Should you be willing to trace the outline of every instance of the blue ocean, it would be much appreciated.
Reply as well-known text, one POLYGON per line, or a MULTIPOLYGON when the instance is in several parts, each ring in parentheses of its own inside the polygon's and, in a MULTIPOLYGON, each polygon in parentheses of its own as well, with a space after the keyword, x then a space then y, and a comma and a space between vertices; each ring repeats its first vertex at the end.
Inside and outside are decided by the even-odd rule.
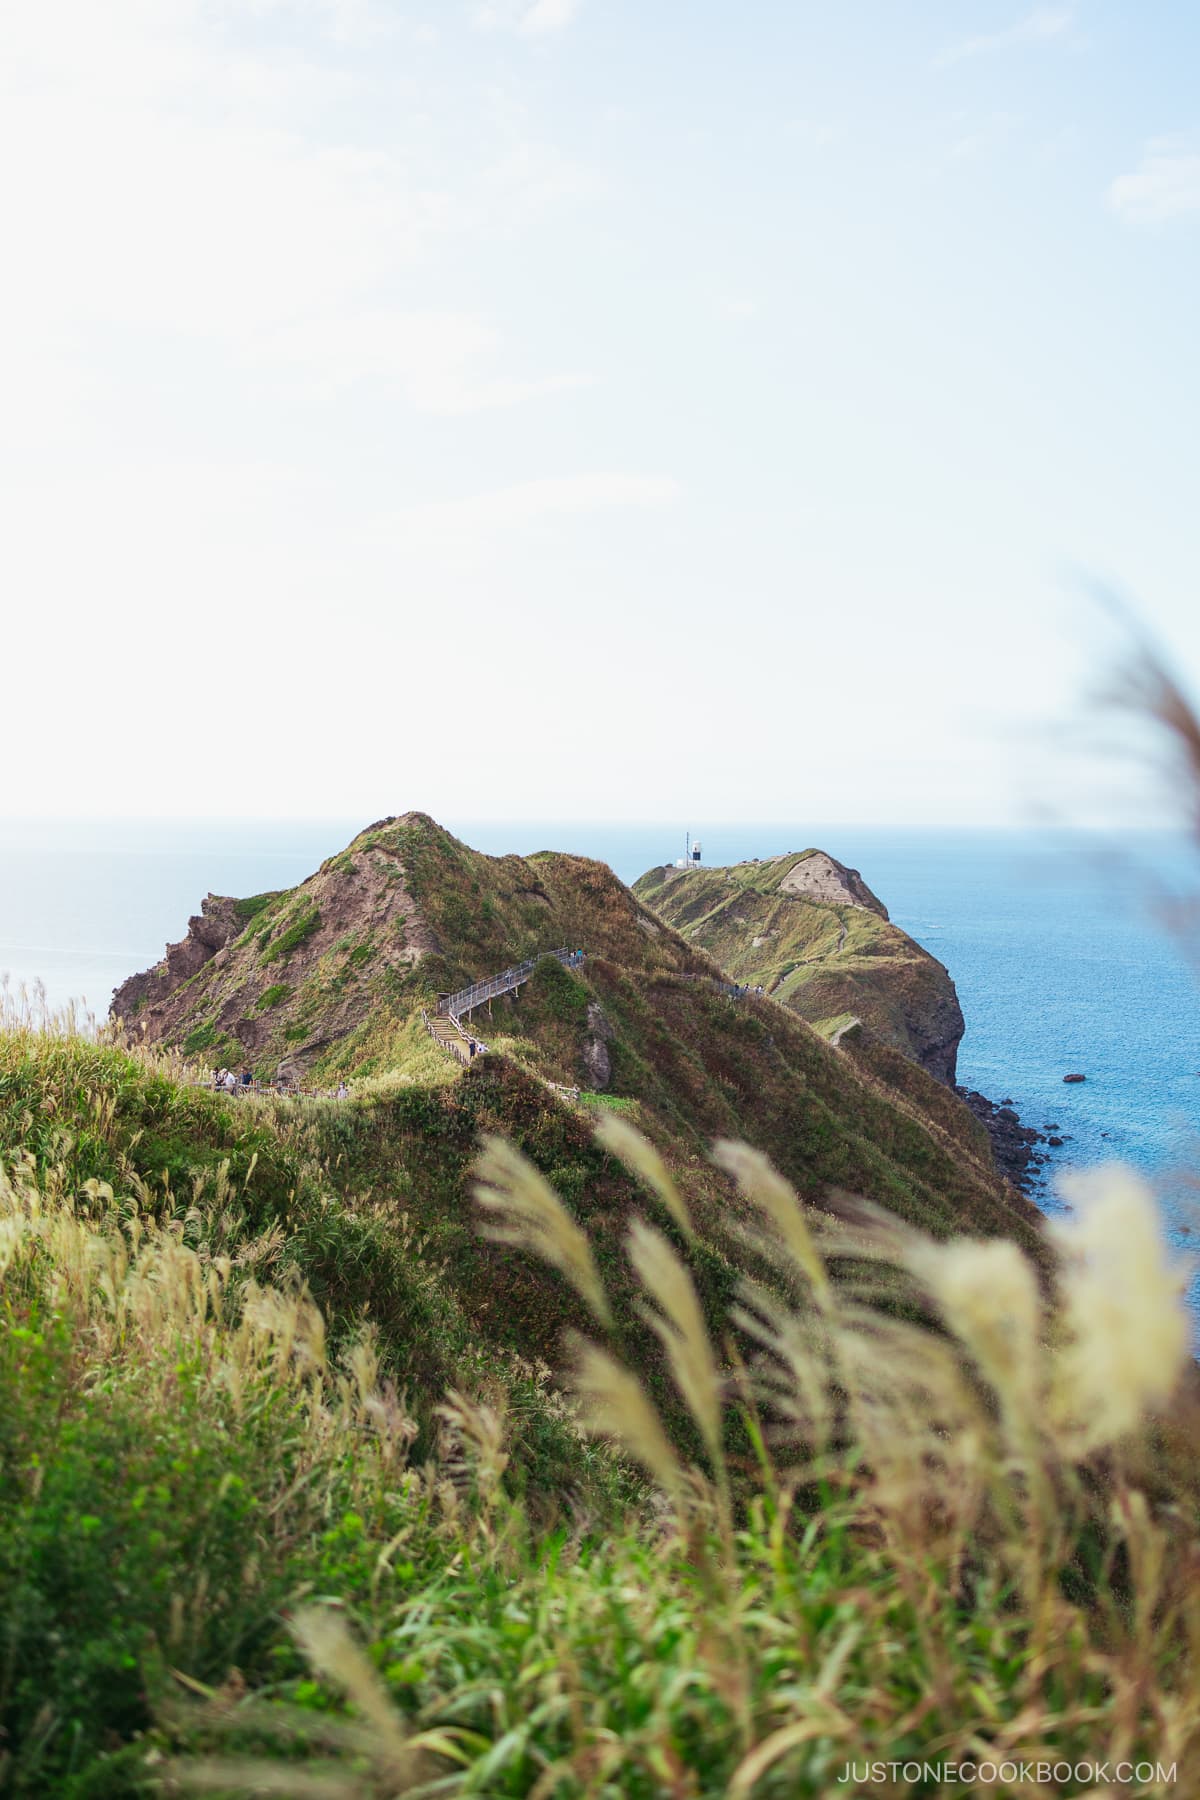
MULTIPOLYGON (((1065 1139, 1048 1166, 1040 1202, 1053 1211, 1055 1169, 1121 1158, 1155 1180, 1180 1249, 1200 1242, 1190 1220, 1200 1165, 1200 932, 1182 902, 1200 891, 1200 867, 1182 840, 1148 833, 1092 838, 1073 834, 905 830, 778 823, 751 825, 693 823, 708 865, 817 845, 861 871, 896 921, 950 968, 968 1024, 959 1059, 959 1080, 999 1100, 1011 1100, 1025 1123, 1065 1139), (1083 1084, 1064 1085, 1062 1076, 1075 1070, 1087 1075, 1083 1084)), ((156 961, 209 891, 247 895, 300 881, 367 821, 66 824, 0 823, 0 967, 15 985, 41 979, 53 1004, 81 998, 100 1016, 119 981, 156 961)), ((602 858, 626 881, 684 853, 684 832, 673 825, 449 821, 447 825, 485 853, 561 849, 602 858)))

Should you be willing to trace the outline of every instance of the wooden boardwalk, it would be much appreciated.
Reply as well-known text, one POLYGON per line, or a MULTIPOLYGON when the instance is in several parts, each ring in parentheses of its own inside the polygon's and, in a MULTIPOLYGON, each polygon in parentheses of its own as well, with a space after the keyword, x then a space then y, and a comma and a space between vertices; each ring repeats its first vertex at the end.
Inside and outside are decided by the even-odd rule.
POLYGON ((581 966, 584 960, 583 950, 561 947, 547 951, 485 979, 452 993, 438 995, 435 1014, 422 1010, 422 1020, 430 1035, 451 1055, 464 1064, 469 1064, 477 1054, 486 1054, 487 1046, 463 1023, 477 1007, 505 994, 516 991, 529 980, 543 956, 551 956, 567 967, 581 966))

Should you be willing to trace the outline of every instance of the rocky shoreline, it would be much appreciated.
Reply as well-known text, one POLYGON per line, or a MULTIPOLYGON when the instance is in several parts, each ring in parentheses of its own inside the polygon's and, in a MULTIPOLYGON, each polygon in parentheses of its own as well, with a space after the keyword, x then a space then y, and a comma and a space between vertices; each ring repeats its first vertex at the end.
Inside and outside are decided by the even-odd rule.
POLYGON ((1052 1126, 1044 1133, 1023 1124, 1010 1099, 994 1102, 981 1093, 958 1085, 955 1091, 988 1132, 997 1169, 1019 1191, 1032 1198, 1045 1187, 1043 1166, 1052 1159, 1037 1146, 1057 1147, 1064 1140, 1054 1135, 1052 1126))

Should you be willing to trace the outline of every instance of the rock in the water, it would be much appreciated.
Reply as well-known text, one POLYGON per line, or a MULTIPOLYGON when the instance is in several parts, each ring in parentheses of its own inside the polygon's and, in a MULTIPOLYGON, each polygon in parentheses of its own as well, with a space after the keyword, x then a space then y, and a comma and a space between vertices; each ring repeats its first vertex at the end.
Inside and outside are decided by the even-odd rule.
POLYGON ((1064 1083, 1080 1083, 1086 1080, 1086 1074, 1077 1072, 1064 1075, 1063 1079, 1064 1083))

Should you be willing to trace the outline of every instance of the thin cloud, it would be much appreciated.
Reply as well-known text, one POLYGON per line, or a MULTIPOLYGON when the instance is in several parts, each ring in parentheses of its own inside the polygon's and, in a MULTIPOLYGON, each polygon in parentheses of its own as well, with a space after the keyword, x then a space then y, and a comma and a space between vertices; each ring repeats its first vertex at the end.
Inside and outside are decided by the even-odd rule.
POLYGON ((479 369, 502 348, 500 334, 476 315, 445 312, 418 313, 381 309, 338 314, 291 323, 263 337, 255 345, 256 353, 299 369, 319 393, 337 393, 364 381, 396 384, 416 410, 445 415, 463 415, 516 405, 538 397, 593 385, 591 376, 566 372, 524 379, 479 369))
POLYGON ((1125 222, 1137 225, 1159 225, 1200 211, 1200 150, 1174 139, 1162 138, 1147 143, 1137 170, 1114 179, 1108 190, 1108 201, 1113 211, 1125 222))
POLYGON ((394 518, 405 536, 460 539, 464 534, 518 529, 553 517, 629 507, 657 507, 670 504, 680 497, 683 489, 673 477, 610 471, 528 480, 468 496, 422 503, 401 510, 394 518))
POLYGON ((755 318, 759 313, 759 303, 751 296, 739 294, 728 294, 717 297, 716 308, 719 317, 730 320, 743 321, 755 318))
POLYGON ((475 10, 474 17, 477 25, 486 30, 498 29, 509 30, 526 37, 548 36, 569 26, 579 14, 583 0, 484 0, 475 10))
POLYGON ((1041 44, 1061 39, 1069 33, 1075 22, 1075 7, 1038 8, 1010 26, 993 33, 978 35, 946 48, 935 58, 934 67, 942 68, 967 60, 1029 45, 1041 44))

